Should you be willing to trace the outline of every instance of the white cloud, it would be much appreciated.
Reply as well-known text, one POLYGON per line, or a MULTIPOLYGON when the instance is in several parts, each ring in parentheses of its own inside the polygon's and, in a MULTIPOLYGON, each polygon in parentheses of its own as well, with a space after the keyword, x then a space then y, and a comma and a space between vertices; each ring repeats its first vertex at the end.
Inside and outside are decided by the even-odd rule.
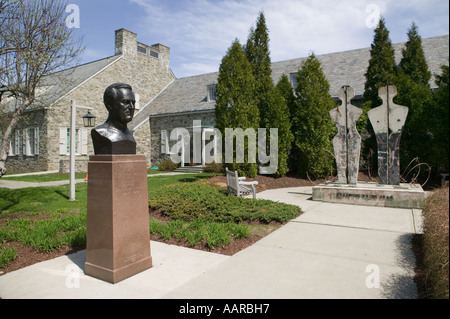
MULTIPOLYGON (((402 39, 393 41, 404 41, 407 29, 413 20, 419 24, 419 31, 438 32, 439 28, 448 28, 448 21, 439 27, 433 20, 437 14, 442 14, 442 8, 447 9, 443 14, 448 20, 448 2, 443 0, 434 0, 430 5, 430 1, 382 0, 367 0, 363 1, 347 0, 336 1, 328 0, 315 1, 311 0, 192 0, 188 1, 162 0, 129 0, 145 9, 145 18, 139 22, 138 29, 139 38, 148 41, 157 41, 169 46, 171 50, 171 64, 175 74, 180 77, 217 71, 223 56, 236 37, 244 44, 247 40, 250 27, 255 26, 259 12, 263 9, 269 31, 271 55, 272 61, 277 61, 307 56, 311 51, 321 54, 370 46, 373 39, 373 29, 367 28, 367 21, 371 12, 365 11, 371 4, 379 7, 381 14, 386 17, 388 28, 392 25, 397 39, 403 35, 402 39)), ((448 32, 431 35, 440 35, 448 32)))

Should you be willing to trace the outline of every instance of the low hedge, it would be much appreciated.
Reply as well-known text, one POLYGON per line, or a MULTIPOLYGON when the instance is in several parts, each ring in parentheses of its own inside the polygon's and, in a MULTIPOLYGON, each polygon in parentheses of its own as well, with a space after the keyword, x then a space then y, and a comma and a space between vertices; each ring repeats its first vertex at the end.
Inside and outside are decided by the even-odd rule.
POLYGON ((238 223, 243 221, 247 221, 251 222, 256 221, 267 223, 274 221, 277 222, 286 222, 297 217, 301 214, 301 209, 297 206, 265 200, 258 199, 254 200, 232 196, 227 196, 224 190, 216 187, 209 186, 199 183, 165 185, 149 199, 149 207, 160 211, 173 219, 188 221, 199 219, 217 222, 233 222, 238 223))

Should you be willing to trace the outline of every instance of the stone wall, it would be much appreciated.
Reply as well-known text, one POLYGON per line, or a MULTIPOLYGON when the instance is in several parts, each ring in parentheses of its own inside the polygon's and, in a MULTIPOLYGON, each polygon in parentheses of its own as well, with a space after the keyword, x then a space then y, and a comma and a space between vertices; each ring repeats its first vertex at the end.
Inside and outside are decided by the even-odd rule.
MULTIPOLYGON (((46 111, 41 109, 39 110, 31 110, 25 112, 12 134, 13 144, 15 143, 16 137, 16 131, 17 133, 17 144, 18 142, 17 152, 15 151, 7 158, 6 167, 8 173, 23 172, 29 172, 43 170, 47 170, 47 160, 48 162, 46 137, 47 123, 45 120, 46 111), (24 153, 24 129, 28 128, 38 128, 39 132, 39 153, 34 155, 24 153)), ((14 144, 12 148, 15 148, 14 144)))

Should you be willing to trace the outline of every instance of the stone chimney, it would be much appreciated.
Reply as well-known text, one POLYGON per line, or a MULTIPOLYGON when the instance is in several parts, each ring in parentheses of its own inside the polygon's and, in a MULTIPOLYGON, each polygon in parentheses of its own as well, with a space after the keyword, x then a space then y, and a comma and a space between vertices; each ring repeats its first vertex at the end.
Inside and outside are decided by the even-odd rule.
POLYGON ((135 33, 122 28, 123 29, 116 30, 115 33, 115 55, 123 54, 126 55, 131 55, 136 56, 137 52, 137 34, 135 33))

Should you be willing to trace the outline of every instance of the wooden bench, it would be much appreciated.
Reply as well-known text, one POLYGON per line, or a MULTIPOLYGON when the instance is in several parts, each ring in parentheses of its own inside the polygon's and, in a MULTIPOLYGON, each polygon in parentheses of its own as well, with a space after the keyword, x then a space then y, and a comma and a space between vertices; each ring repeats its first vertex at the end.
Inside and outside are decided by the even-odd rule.
POLYGON ((257 181, 249 182, 244 181, 247 177, 239 177, 237 171, 232 172, 226 168, 227 186, 227 193, 229 196, 232 191, 236 196, 241 196, 249 194, 252 194, 254 200, 256 197, 256 190, 255 185, 259 184, 257 181))

